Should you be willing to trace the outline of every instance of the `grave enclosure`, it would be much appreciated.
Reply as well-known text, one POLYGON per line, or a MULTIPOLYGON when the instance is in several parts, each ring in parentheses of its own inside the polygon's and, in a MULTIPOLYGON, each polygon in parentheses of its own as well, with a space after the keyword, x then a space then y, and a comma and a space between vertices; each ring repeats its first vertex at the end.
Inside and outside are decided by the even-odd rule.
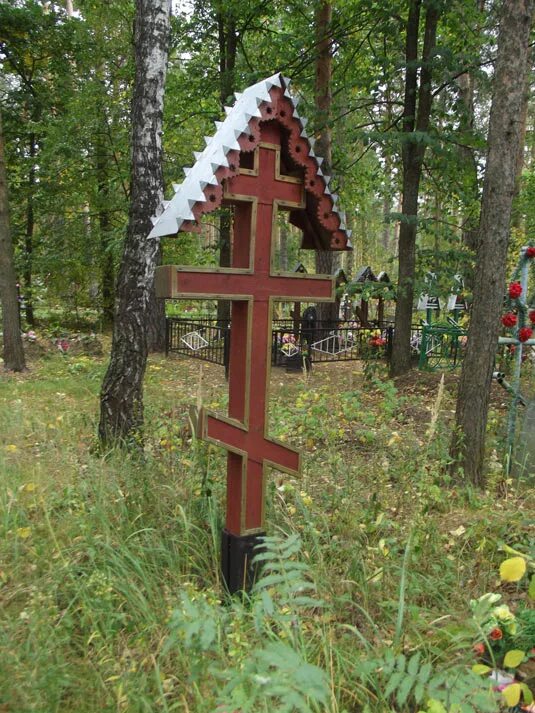
POLYGON ((321 158, 316 157, 288 87, 289 80, 277 74, 246 89, 222 122, 202 153, 196 155, 196 165, 186 171, 186 180, 176 188, 174 197, 163 205, 149 237, 173 235, 182 231, 198 231, 202 216, 222 205, 231 207, 233 212, 231 268, 161 266, 156 273, 156 293, 161 298, 231 299, 231 329, 228 350, 229 404, 227 417, 203 410, 196 415, 198 436, 227 449, 227 501, 226 524, 222 534, 222 570, 230 593, 249 588, 253 574, 251 563, 254 547, 265 532, 264 513, 265 484, 268 467, 295 475, 301 469, 299 452, 269 437, 267 430, 269 377, 271 362, 273 301, 312 302, 334 301, 334 279, 326 276, 282 272, 273 268, 274 232, 278 211, 286 211, 290 221, 302 231, 302 249, 346 250, 351 248, 343 216, 336 208, 336 197, 328 190, 329 179, 321 170, 321 158))

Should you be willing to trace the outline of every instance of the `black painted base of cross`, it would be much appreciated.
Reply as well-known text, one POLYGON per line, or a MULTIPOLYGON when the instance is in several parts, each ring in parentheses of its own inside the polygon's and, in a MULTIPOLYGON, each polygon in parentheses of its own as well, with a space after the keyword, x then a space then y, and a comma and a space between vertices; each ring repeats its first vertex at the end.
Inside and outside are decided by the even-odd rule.
POLYGON ((261 551, 263 544, 263 537, 265 533, 260 533, 248 535, 236 535, 223 528, 221 539, 221 573, 226 586, 230 593, 250 591, 258 573, 259 567, 254 561, 255 556, 261 551))

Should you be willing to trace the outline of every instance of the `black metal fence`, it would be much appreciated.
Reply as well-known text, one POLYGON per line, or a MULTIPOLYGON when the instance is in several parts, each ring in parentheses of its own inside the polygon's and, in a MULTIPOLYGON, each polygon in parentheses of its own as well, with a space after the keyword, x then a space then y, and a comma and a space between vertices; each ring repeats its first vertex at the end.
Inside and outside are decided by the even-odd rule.
POLYGON ((272 364, 278 366, 295 366, 301 368, 303 360, 310 363, 380 359, 387 357, 391 350, 392 327, 389 323, 372 327, 364 328, 353 322, 341 321, 336 323, 324 323, 318 322, 313 326, 303 328, 297 331, 291 326, 282 326, 276 321, 272 333, 272 364))
POLYGON ((180 318, 166 318, 166 353, 177 353, 228 367, 230 336, 230 329, 228 324, 221 323, 213 319, 205 318, 192 320, 180 318))
MULTIPOLYGON (((363 328, 353 321, 322 322, 316 321, 313 325, 303 326, 296 331, 293 320, 274 320, 272 333, 271 360, 273 366, 301 369, 304 360, 306 364, 322 362, 365 360, 389 358, 392 346, 393 324, 386 322, 363 328)), ((214 319, 197 319, 167 318, 166 351, 170 353, 177 353, 228 367, 230 339, 230 329, 228 324, 223 324, 214 319)))

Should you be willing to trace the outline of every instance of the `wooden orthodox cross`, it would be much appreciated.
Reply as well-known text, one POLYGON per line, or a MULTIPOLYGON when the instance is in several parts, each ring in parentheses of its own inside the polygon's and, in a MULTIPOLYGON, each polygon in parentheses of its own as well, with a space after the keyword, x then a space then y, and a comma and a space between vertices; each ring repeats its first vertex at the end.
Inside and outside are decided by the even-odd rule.
MULTIPOLYGON (((283 273, 273 268, 274 230, 279 210, 290 211, 291 219, 303 229, 306 239, 325 249, 347 249, 347 235, 327 188, 327 183, 296 115, 295 105, 285 90, 284 78, 276 76, 250 88, 240 97, 254 101, 255 117, 244 109, 247 127, 235 129, 238 146, 228 149, 225 163, 211 162, 210 167, 214 172, 213 183, 200 184, 204 194, 202 200, 190 202, 191 212, 178 229, 192 229, 201 213, 223 203, 234 208, 231 268, 199 268, 168 266, 158 268, 156 282, 157 295, 168 298, 230 299, 232 304, 229 370, 229 405, 227 418, 207 411, 199 415, 200 436, 228 450, 226 527, 222 539, 222 566, 224 578, 231 593, 250 585, 252 549, 264 531, 264 495, 267 467, 294 474, 300 470, 300 453, 268 436, 268 402, 273 301, 333 301, 334 284, 332 277, 294 273, 283 273)), ((171 200, 155 224, 154 234, 158 234, 159 221, 165 222, 172 205, 171 200)), ((217 134, 206 147, 217 153, 217 134)), ((231 119, 234 107, 223 126, 231 119)))

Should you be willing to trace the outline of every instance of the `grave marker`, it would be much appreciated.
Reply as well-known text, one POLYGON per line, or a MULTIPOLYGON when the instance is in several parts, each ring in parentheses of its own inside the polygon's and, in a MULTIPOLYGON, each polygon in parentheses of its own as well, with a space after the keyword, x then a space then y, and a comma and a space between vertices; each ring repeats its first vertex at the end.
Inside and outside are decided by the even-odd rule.
POLYGON ((149 238, 198 229, 201 216, 223 204, 234 208, 231 268, 162 266, 156 270, 156 295, 166 298, 230 299, 232 303, 229 376, 229 405, 227 418, 205 410, 198 417, 199 436, 228 450, 226 526, 222 538, 222 566, 224 579, 231 593, 246 588, 251 583, 253 547, 264 532, 264 494, 267 468, 272 467, 294 475, 300 468, 300 455, 298 451, 269 437, 267 426, 273 301, 332 301, 334 297, 333 277, 281 272, 273 267, 274 235, 278 210, 288 211, 292 222, 303 231, 303 248, 346 251, 350 246, 343 216, 336 209, 336 199, 327 188, 329 180, 321 171, 321 161, 314 154, 293 100, 287 89, 288 81, 278 74, 245 90, 218 129, 191 169, 186 169, 186 180, 176 190, 174 198, 163 205, 149 238))

